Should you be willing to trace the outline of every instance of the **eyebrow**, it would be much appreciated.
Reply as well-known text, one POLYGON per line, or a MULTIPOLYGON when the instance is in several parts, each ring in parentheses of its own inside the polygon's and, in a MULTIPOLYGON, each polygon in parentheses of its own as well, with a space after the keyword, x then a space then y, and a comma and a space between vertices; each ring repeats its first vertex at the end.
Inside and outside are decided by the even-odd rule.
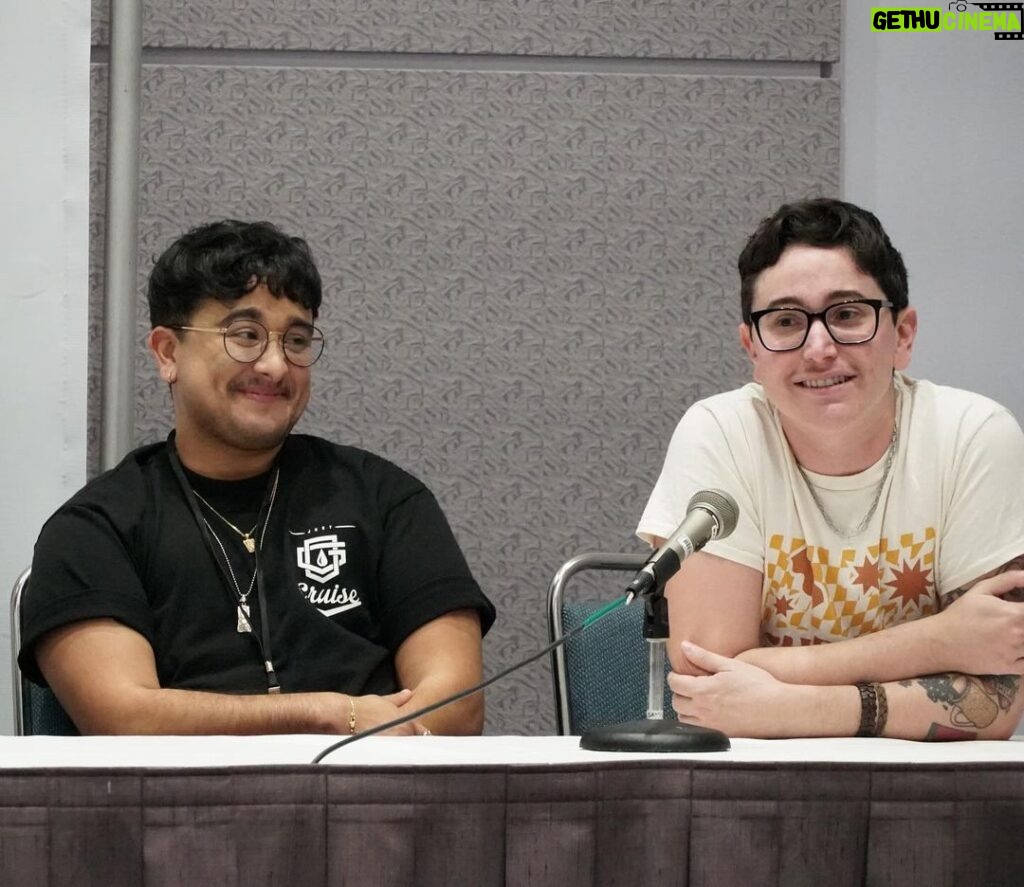
MULTIPOLYGON (((222 327, 238 320, 254 320, 266 324, 261 311, 253 307, 237 308, 230 312, 221 319, 220 324, 222 327)), ((311 330, 315 327, 312 322, 300 316, 294 315, 287 320, 286 329, 296 325, 311 330)))
MULTIPOLYGON (((828 293, 825 298, 825 305, 827 306, 844 301, 872 298, 856 290, 835 290, 828 293)), ((796 296, 785 296, 774 299, 766 305, 765 310, 779 307, 794 306, 801 307, 809 310, 807 302, 796 296)))

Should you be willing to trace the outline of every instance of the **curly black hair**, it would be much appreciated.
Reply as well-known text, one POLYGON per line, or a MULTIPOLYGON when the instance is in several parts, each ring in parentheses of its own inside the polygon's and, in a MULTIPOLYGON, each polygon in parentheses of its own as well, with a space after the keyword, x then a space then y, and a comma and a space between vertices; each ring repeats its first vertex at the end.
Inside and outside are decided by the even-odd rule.
POLYGON ((193 228, 177 240, 157 259, 149 278, 148 295, 150 322, 153 327, 187 324, 200 302, 210 298, 229 304, 243 297, 260 285, 264 285, 277 298, 285 297, 308 309, 316 318, 322 297, 322 282, 309 247, 305 240, 287 235, 271 223, 224 220, 193 228))

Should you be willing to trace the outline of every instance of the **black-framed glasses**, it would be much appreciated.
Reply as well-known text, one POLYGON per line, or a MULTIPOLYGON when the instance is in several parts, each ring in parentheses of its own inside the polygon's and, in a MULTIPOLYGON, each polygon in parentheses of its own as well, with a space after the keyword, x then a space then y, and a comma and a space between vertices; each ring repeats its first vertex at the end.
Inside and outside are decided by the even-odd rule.
POLYGON ((241 363, 253 363, 260 359, 272 337, 279 338, 285 359, 297 367, 309 367, 318 360, 324 350, 325 340, 322 332, 313 325, 294 324, 282 332, 271 332, 260 322, 248 319, 240 319, 232 322, 225 327, 207 328, 182 325, 175 325, 168 327, 177 330, 222 334, 225 352, 234 360, 241 363))
POLYGON ((877 332, 880 309, 894 307, 890 301, 882 299, 858 299, 838 302, 819 312, 810 312, 798 307, 780 307, 751 312, 750 322, 756 331, 763 346, 770 351, 787 351, 803 347, 814 320, 821 320, 833 340, 844 345, 865 343, 873 339, 877 332))

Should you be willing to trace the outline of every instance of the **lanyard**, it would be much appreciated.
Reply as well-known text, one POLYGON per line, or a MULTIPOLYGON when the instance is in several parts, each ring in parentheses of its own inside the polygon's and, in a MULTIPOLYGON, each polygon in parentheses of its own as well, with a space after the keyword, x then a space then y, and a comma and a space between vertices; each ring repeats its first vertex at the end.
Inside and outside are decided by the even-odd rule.
MULTIPOLYGON (((272 500, 271 491, 274 482, 269 480, 260 506, 257 522, 257 543, 253 553, 255 562, 255 587, 260 616, 260 636, 250 629, 248 633, 256 643, 267 677, 269 694, 279 693, 281 689, 273 664, 269 625, 269 618, 264 585, 262 581, 261 549, 272 500)), ((192 488, 185 475, 179 459, 174 441, 174 431, 167 439, 167 452, 173 471, 210 555, 217 566, 223 585, 234 603, 236 599, 236 590, 227 569, 227 565, 218 556, 211 534, 199 506, 192 488)))

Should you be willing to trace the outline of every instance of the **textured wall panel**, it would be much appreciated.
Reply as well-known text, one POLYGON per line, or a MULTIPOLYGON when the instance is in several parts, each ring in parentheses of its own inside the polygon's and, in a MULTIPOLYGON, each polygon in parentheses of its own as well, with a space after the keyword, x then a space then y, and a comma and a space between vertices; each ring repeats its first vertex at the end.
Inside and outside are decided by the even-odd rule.
MULTIPOLYGON (((810 60, 831 61, 838 58, 840 0, 717 0, 703 3, 674 0, 520 0, 516 2, 482 2, 478 0, 278 0, 155 0, 144 4, 144 39, 149 46, 179 47, 493 54, 663 58, 810 60)), ((108 2, 93 0, 94 43, 108 42, 108 2)))
MULTIPOLYGON (((569 554, 588 548, 627 549, 674 424, 688 403, 745 379, 748 370, 736 340, 738 314, 735 258, 745 234, 783 199, 837 190, 839 89, 831 80, 184 67, 146 67, 143 88, 140 278, 158 252, 188 226, 220 217, 267 218, 310 239, 327 287, 322 320, 330 350, 316 367, 312 405, 301 428, 384 453, 423 478, 436 491, 480 580, 499 608, 499 621, 485 645, 489 673, 540 647, 545 638, 543 596, 552 573, 569 554)), ((489 695, 488 727, 491 732, 551 731, 554 721, 545 662, 496 686, 489 695)), ((142 350, 145 311, 140 309, 137 434, 140 442, 162 437, 169 425, 169 400, 142 350)))
POLYGON ((90 70, 90 223, 89 243, 90 255, 89 279, 90 301, 88 318, 89 338, 88 362, 89 384, 87 390, 87 473, 90 478, 97 473, 101 441, 101 398, 103 347, 103 291, 105 284, 104 264, 105 260, 105 211, 107 158, 108 92, 107 66, 93 64, 90 70))

